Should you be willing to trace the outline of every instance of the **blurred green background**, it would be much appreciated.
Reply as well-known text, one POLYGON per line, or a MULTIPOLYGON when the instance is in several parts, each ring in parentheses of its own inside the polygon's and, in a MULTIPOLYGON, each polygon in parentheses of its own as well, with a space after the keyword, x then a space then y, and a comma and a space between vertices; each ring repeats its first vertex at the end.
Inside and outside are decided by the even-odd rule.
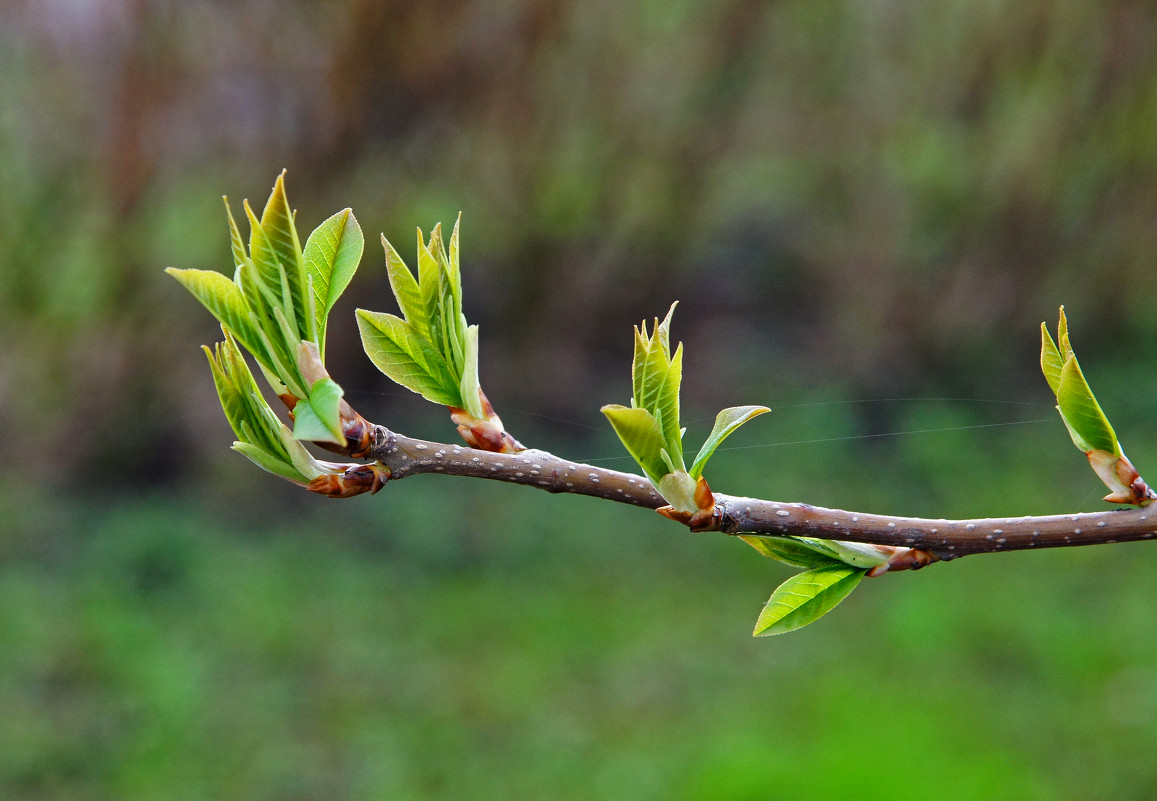
POLYGON ((451 439, 446 415, 388 384, 359 352, 352 308, 392 309, 376 234, 382 230, 412 258, 412 229, 462 214, 467 315, 482 326, 482 384, 521 440, 584 460, 619 456, 597 407, 629 396, 630 326, 681 299, 673 333, 687 345, 684 402, 696 443, 720 406, 762 402, 776 409, 736 435, 709 470, 718 490, 884 512, 967 517, 1100 509, 1103 491, 1067 438, 1037 367, 1038 325, 1065 302, 1085 370, 1141 473, 1157 470, 1157 328, 1151 316, 1157 224, 1157 9, 1141 2, 622 2, 14 0, 0 5, 0 711, 0 799, 924 799, 1149 799, 1157 795, 1157 552, 1142 544, 984 557, 868 582, 832 616, 796 635, 757 641, 748 636, 759 607, 788 571, 733 541, 689 535, 648 512, 512 487, 421 477, 345 503, 314 498, 261 473, 235 454, 198 345, 216 337, 211 319, 160 268, 230 266, 220 195, 262 201, 283 166, 303 230, 351 205, 367 233, 367 258, 330 324, 330 368, 363 414, 412 434, 451 439))

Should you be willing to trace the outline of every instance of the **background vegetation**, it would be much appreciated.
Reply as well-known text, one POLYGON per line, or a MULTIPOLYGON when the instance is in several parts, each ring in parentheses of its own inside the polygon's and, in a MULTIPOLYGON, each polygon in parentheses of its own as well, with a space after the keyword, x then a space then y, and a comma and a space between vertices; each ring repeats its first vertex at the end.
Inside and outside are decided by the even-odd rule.
MULTIPOLYGON (((1157 466, 1151 282, 1157 238, 1157 12, 1139 2, 506 2, 18 1, 0 6, 0 702, 0 797, 17 799, 738 798, 1151 798, 1157 789, 1157 603, 1154 549, 1141 545, 982 557, 870 583, 828 620, 789 638, 751 640, 750 621, 784 572, 734 542, 690 536, 649 513, 507 487, 420 478, 344 504, 303 496, 235 456, 198 345, 216 337, 210 319, 160 268, 229 265, 220 194, 261 200, 283 166, 303 229, 350 204, 370 236, 381 229, 409 255, 410 230, 462 212, 467 315, 481 324, 483 385, 518 438, 583 459, 619 456, 598 406, 629 397, 630 325, 681 299, 674 335, 686 343, 685 418, 737 403, 764 403, 777 410, 741 431, 711 467, 719 489, 879 511, 955 516, 1098 509, 1099 484, 1072 449, 1037 368, 1037 326, 1065 302, 1086 373, 1143 475, 1157 466)), ((358 348, 353 306, 393 310, 374 247, 330 324, 329 367, 361 412, 413 434, 450 438, 447 419, 378 376, 358 348)))

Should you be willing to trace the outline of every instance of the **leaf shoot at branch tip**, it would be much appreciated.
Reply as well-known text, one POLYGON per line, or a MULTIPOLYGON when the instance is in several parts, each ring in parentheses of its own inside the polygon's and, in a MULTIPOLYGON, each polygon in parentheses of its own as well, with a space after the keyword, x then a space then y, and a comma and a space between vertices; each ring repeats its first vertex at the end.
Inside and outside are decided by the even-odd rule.
POLYGON ((339 400, 341 391, 326 374, 326 384, 309 375, 321 370, 327 320, 337 298, 348 285, 360 261, 363 244, 361 230, 349 208, 331 217, 310 235, 303 252, 281 172, 259 219, 246 200, 242 203, 251 231, 247 249, 226 198, 225 203, 234 271, 233 279, 215 271, 171 268, 167 270, 211 312, 229 336, 252 354, 277 394, 288 394, 303 404, 296 428, 301 438, 342 444, 340 405, 333 400, 335 389, 339 400), (310 342, 317 365, 303 363, 301 358, 301 344, 310 342), (311 403, 315 391, 322 392, 316 403, 311 403))
POLYGON ((707 461, 725 439, 747 421, 770 410, 762 406, 731 407, 720 412, 713 428, 688 470, 684 461, 682 438, 686 430, 680 426, 680 390, 682 374, 682 343, 671 354, 670 327, 677 301, 672 304, 663 320, 655 319, 650 334, 645 321, 634 329, 635 343, 632 367, 632 401, 630 407, 614 404, 604 406, 602 410, 622 442, 655 487, 676 512, 690 515, 705 510, 696 499, 696 490, 707 461))
POLYGON ((1059 346, 1052 338, 1045 323, 1041 323, 1041 369, 1057 400, 1057 408, 1075 446, 1085 453, 1094 471, 1110 490, 1105 501, 1144 506, 1157 499, 1157 494, 1145 483, 1122 450, 1115 433, 1084 376, 1071 345, 1064 306, 1059 310, 1058 333, 1059 346))

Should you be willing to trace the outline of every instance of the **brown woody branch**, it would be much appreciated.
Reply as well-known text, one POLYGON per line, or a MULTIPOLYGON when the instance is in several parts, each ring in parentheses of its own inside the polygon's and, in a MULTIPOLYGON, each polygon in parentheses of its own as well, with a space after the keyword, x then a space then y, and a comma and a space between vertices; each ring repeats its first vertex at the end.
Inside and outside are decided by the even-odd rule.
MULTIPOLYGON (((892 557, 892 569, 909 568, 965 555, 1037 548, 1066 547, 1153 539, 1157 534, 1157 511, 1144 508, 1079 514, 954 520, 890 516, 716 494, 711 530, 731 534, 794 535, 886 546, 892 557)), ((394 480, 425 473, 473 477, 527 485, 551 492, 585 495, 652 509, 665 506, 665 502, 642 476, 563 459, 545 451, 529 449, 511 455, 407 437, 377 425, 367 425, 360 438, 361 444, 351 456, 376 459, 374 480, 394 480)))

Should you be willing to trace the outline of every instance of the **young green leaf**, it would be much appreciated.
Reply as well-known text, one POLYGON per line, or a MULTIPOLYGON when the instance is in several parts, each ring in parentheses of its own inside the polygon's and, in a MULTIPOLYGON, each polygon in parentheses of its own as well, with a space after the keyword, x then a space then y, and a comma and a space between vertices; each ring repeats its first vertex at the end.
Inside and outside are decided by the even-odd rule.
POLYGON ((396 250, 383 234, 381 238, 386 257, 386 265, 389 282, 404 318, 415 330, 427 340, 430 336, 429 323, 422 294, 417 281, 396 250))
POLYGON ((286 309, 287 319, 296 319, 296 329, 303 340, 316 341, 313 330, 314 320, 309 312, 306 288, 306 278, 302 251, 294 220, 294 214, 289 205, 284 185, 284 169, 276 180, 261 217, 260 225, 274 261, 279 265, 289 289, 292 317, 286 309))
POLYGON ((271 361, 252 321, 249 307, 240 289, 224 275, 211 270, 181 269, 170 267, 165 272, 172 276, 202 303, 218 321, 260 361, 271 367, 271 361))
POLYGON ((356 313, 364 349, 376 367, 397 383, 435 403, 464 409, 458 382, 441 354, 407 322, 393 315, 358 309, 356 313))
POLYGON ((272 474, 300 485, 307 485, 311 478, 304 475, 291 463, 278 458, 270 452, 252 444, 240 440, 233 443, 232 448, 243 455, 259 467, 272 474))
POLYGON ((303 485, 326 471, 305 449, 300 443, 293 440, 286 426, 280 421, 261 395, 245 360, 232 337, 226 334, 226 341, 218 344, 213 351, 204 347, 223 409, 238 440, 233 447, 265 470, 303 485))
POLYGON ((1077 447, 1087 452, 1097 449, 1120 457, 1120 449, 1115 433, 1094 396, 1080 368, 1076 358, 1072 355, 1065 364, 1057 393, 1058 408, 1077 447))
POLYGON ((738 537, 762 555, 796 567, 811 568, 834 566, 841 566, 845 564, 833 556, 829 550, 811 541, 790 536, 781 536, 742 534, 738 537))
POLYGON ((293 435, 296 440, 333 443, 339 445, 345 445, 345 437, 342 431, 340 412, 340 402, 344 391, 331 378, 322 378, 315 382, 310 389, 309 398, 298 402, 294 409, 295 424, 293 435))
POLYGON ((464 366, 459 385, 461 395, 465 410, 476 419, 485 419, 487 415, 481 400, 482 395, 478 371, 478 325, 465 326, 464 341, 465 345, 464 366))
POLYGON ((303 253, 306 276, 312 290, 312 301, 316 339, 320 354, 324 359, 327 321, 333 306, 352 280, 362 256, 364 245, 364 238, 360 227, 351 210, 347 208, 333 215, 316 228, 308 238, 303 253))
MULTIPOLYGON (((291 293, 288 304, 283 296, 283 276, 287 279, 286 271, 280 263, 271 243, 260 222, 254 213, 247 200, 243 200, 243 205, 250 227, 249 251, 251 260, 255 268, 253 286, 261 292, 271 311, 280 308, 286 320, 292 320, 294 324, 294 331, 297 332, 297 321, 291 293)), ((309 337, 297 337, 304 340, 309 337)))
POLYGON ((701 474, 708 460, 723 441, 732 433, 745 423, 757 416, 772 411, 768 408, 763 406, 738 406, 722 410, 717 416, 712 430, 697 455, 689 471, 692 477, 697 479, 701 474))
POLYGON ((664 448, 664 438, 658 423, 650 412, 644 409, 614 404, 603 406, 601 410, 608 419, 621 441, 655 486, 669 470, 662 456, 664 448))
POLYGON ((1087 383, 1070 343, 1066 316, 1062 305, 1059 313, 1058 330, 1059 348, 1049 335, 1046 324, 1042 323, 1041 367, 1048 383, 1057 399, 1057 407, 1075 445, 1087 454, 1100 451, 1113 457, 1120 457, 1122 453, 1114 431, 1087 383))
POLYGON ((231 210, 227 196, 222 197, 227 213, 227 221, 230 233, 230 238, 231 250, 235 268, 239 268, 248 258, 243 240, 231 210))
POLYGON ((866 571, 841 565, 813 568, 792 576, 775 590, 760 614, 753 632, 753 636, 767 636, 794 631, 817 620, 841 602, 859 583, 866 571))
MULTIPOLYGON (((1042 348, 1041 353, 1041 368, 1047 382, 1055 395, 1059 392, 1061 376, 1064 366, 1064 359, 1049 333, 1046 323, 1042 322, 1041 327, 1042 348)), ((1061 312, 1063 320, 1063 306, 1061 312)))

